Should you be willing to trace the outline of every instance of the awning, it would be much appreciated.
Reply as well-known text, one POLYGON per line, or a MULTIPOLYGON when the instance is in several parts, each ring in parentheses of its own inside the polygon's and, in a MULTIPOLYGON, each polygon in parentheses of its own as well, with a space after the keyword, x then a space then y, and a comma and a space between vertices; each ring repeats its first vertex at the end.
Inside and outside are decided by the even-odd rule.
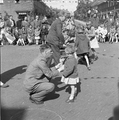
POLYGON ((96 0, 91 4, 92 8, 94 6, 96 6, 102 3, 108 1, 106 0, 96 0))
POLYGON ((26 15, 30 13, 30 11, 17 11, 15 12, 19 15, 26 15))

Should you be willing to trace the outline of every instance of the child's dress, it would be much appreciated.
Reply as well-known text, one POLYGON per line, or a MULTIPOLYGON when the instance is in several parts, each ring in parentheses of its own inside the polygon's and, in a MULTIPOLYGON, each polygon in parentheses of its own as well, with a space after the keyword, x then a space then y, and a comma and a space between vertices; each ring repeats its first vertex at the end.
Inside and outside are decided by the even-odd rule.
POLYGON ((61 82, 64 82, 65 84, 74 85, 78 83, 79 81, 78 73, 77 66, 77 61, 75 57, 74 56, 74 55, 70 56, 66 59, 64 66, 64 70, 62 74, 63 74, 63 76, 61 80, 61 82))
POLYGON ((37 28, 35 30, 35 36, 36 44, 39 44, 40 36, 41 29, 37 28))

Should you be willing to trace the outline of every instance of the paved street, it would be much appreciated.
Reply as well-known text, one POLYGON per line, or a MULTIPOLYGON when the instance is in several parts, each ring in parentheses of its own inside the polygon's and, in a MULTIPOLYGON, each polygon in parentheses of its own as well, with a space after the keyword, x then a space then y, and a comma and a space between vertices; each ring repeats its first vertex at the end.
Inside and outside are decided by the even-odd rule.
POLYGON ((1 47, 1 65, 2 81, 10 85, 8 88, 2 88, 1 91, 2 113, 2 120, 108 120, 112 115, 113 108, 119 103, 119 100, 117 84, 119 77, 119 44, 110 44, 106 43, 104 44, 100 44, 100 48, 96 50, 100 58, 91 65, 91 71, 88 71, 85 65, 79 64, 78 69, 79 67, 79 75, 81 79, 81 83, 79 86, 79 92, 76 100, 73 104, 68 104, 65 102, 69 95, 69 89, 62 84, 58 82, 59 78, 51 81, 59 87, 56 87, 56 94, 53 96, 49 96, 49 100, 46 101, 44 105, 35 105, 29 101, 28 96, 24 89, 23 82, 26 68, 29 63, 37 56, 39 50, 37 45, 29 46, 16 46, 8 45, 1 47))

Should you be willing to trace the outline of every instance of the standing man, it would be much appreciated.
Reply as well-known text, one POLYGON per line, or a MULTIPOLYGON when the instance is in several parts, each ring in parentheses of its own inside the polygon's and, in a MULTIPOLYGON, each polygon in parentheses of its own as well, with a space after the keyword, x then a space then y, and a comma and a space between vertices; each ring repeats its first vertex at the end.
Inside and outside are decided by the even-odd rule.
POLYGON ((27 30, 29 26, 29 24, 27 16, 25 16, 23 21, 22 22, 22 27, 23 27, 27 30))
POLYGON ((32 62, 31 63, 28 67, 26 72, 24 84, 27 92, 29 93, 31 102, 37 104, 43 104, 43 100, 46 96, 46 95, 54 90, 54 84, 49 82, 49 80, 50 80, 54 77, 60 74, 59 73, 57 70, 52 71, 47 65, 47 59, 52 56, 52 51, 50 47, 48 46, 50 45, 44 44, 40 46, 40 52, 37 58, 32 62))
POLYGON ((98 28, 99 24, 99 19, 96 13, 95 12, 92 18, 90 18, 91 24, 93 26, 96 28, 98 28))
POLYGON ((60 46, 63 45, 64 41, 64 37, 62 33, 62 31, 63 23, 62 23, 65 19, 65 13, 64 12, 60 12, 58 15, 58 18, 53 22, 49 31, 49 33, 47 37, 46 42, 50 45, 53 52, 53 53, 52 58, 50 58, 48 62, 49 67, 52 61, 52 59, 53 57, 54 61, 54 62, 56 66, 59 62, 60 56, 60 46))
POLYGON ((40 19, 39 21, 39 16, 37 14, 34 21, 33 19, 33 22, 31 23, 34 29, 38 29, 36 28, 41 27, 42 23, 40 19))
POLYGON ((18 30, 22 28, 22 21, 18 15, 18 20, 16 22, 16 26, 18 30))
POLYGON ((8 20, 6 22, 6 27, 9 27, 12 34, 14 34, 15 24, 15 20, 14 20, 12 15, 10 15, 8 20))

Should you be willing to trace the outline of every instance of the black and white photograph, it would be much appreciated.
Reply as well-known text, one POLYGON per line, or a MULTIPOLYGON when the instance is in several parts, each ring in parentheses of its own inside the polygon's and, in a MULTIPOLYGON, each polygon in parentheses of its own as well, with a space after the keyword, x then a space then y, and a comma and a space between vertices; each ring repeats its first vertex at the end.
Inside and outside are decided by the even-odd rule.
POLYGON ((0 51, 1 55, 0 64, 0 119, 3 120, 119 120, 119 0, 0 0, 0 51))

